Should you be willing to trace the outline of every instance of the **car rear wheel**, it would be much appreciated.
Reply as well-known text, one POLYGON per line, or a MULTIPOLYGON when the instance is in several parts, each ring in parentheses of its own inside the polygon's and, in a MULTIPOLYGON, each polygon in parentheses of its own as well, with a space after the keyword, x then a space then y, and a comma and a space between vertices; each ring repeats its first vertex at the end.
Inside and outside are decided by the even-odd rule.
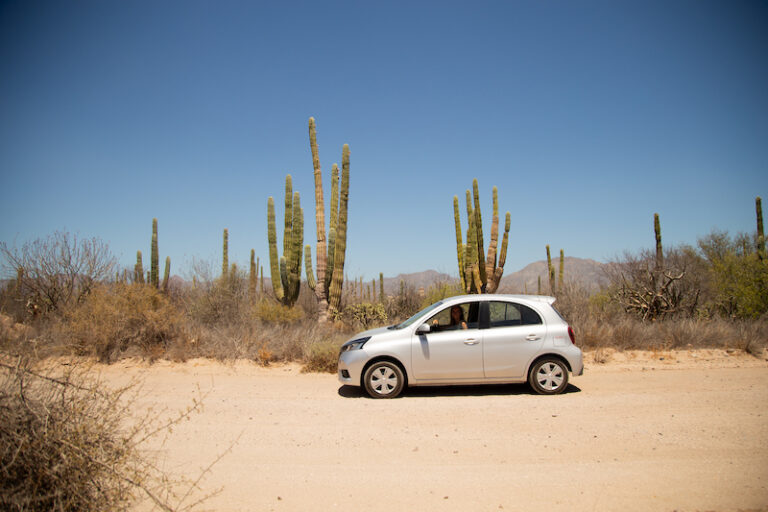
POLYGON ((529 372, 529 383, 533 390, 540 394, 558 394, 563 392, 566 388, 568 384, 568 369, 562 361, 556 358, 545 358, 535 363, 529 372))
POLYGON ((368 394, 373 398, 394 398, 399 395, 404 387, 405 381, 404 375, 400 367, 395 363, 388 361, 381 361, 371 365, 366 371, 363 378, 365 388, 368 394))

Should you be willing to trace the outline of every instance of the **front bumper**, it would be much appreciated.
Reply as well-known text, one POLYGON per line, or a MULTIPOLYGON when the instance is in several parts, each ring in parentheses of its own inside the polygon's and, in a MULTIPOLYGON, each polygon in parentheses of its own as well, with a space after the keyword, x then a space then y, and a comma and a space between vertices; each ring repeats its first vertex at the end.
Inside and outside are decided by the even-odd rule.
POLYGON ((347 385, 360 386, 363 369, 365 364, 368 360, 369 356, 363 348, 356 350, 351 350, 340 354, 338 364, 338 378, 341 383, 347 385))

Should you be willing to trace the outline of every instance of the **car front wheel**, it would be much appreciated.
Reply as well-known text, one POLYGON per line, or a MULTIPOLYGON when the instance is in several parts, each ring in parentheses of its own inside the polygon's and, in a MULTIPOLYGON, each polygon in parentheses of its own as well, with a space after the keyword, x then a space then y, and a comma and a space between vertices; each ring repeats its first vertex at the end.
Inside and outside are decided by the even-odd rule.
POLYGON ((397 364, 387 361, 382 361, 372 364, 366 371, 363 378, 366 391, 373 398, 394 398, 400 394, 404 387, 405 381, 404 375, 401 369, 397 364))
POLYGON ((566 388, 568 384, 568 369, 562 361, 556 358, 544 358, 532 366, 529 375, 529 383, 533 390, 540 394, 550 394, 550 395, 562 393, 566 388))

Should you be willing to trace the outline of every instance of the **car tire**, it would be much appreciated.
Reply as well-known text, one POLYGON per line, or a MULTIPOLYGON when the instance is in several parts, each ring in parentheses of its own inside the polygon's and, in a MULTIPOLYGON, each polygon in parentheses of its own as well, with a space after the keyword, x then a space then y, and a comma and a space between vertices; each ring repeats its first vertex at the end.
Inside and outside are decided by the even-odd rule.
POLYGON ((560 394, 568 387, 568 368, 562 360, 554 357, 547 357, 536 362, 532 367, 530 371, 528 380, 530 385, 536 393, 548 395, 560 394))
POLYGON ((396 364, 390 361, 379 361, 368 367, 364 374, 363 381, 366 392, 373 398, 380 399, 397 397, 401 392, 405 385, 405 377, 401 368, 396 364))

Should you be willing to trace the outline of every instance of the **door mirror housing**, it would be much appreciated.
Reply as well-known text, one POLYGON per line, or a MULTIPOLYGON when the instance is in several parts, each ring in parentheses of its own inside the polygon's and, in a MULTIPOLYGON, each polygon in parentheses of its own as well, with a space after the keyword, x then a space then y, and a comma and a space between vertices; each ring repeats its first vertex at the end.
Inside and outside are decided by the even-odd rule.
POLYGON ((422 335, 426 334, 430 332, 431 332, 431 328, 428 324, 424 323, 419 326, 416 331, 417 334, 422 335))

